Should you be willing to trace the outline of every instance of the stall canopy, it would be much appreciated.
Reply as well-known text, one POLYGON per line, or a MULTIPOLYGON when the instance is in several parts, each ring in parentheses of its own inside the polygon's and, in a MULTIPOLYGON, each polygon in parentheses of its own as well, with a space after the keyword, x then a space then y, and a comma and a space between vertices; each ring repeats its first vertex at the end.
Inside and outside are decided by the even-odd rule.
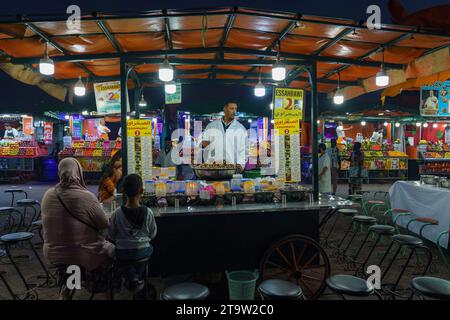
POLYGON ((175 69, 176 79, 184 84, 212 83, 255 85, 260 75, 266 85, 278 85, 271 79, 271 66, 275 63, 277 56, 287 65, 288 73, 284 85, 309 89, 310 79, 304 67, 315 62, 317 70, 317 88, 319 92, 331 93, 336 89, 339 73, 342 87, 346 87, 347 99, 376 90, 374 78, 384 57, 385 66, 391 76, 393 86, 406 82, 408 77, 429 76, 446 70, 433 67, 447 58, 444 67, 450 64, 448 56, 450 37, 447 30, 428 30, 409 26, 385 25, 379 30, 371 30, 364 24, 349 20, 234 7, 194 10, 163 10, 138 13, 119 13, 113 14, 93 13, 82 17, 79 29, 69 29, 66 23, 67 16, 1 16, 0 21, 0 49, 2 54, 0 68, 16 79, 39 87, 60 100, 67 99, 68 91, 80 76, 89 79, 89 83, 120 78, 120 59, 126 59, 127 65, 131 67, 129 86, 158 86, 163 84, 158 79, 158 69, 166 54, 175 69), (36 75, 39 61, 44 55, 45 43, 48 43, 49 55, 55 63, 55 74, 51 77, 36 75), (429 57, 426 67, 414 62, 425 57, 429 57))

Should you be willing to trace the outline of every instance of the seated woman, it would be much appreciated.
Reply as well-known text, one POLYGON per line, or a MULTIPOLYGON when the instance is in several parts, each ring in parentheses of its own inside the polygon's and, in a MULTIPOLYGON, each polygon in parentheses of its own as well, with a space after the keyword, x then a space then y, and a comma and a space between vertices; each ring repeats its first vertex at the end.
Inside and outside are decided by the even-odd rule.
POLYGON ((120 182, 122 178, 122 160, 121 153, 119 150, 111 159, 108 165, 104 171, 102 178, 99 185, 98 193, 99 201, 102 202, 109 202, 114 198, 114 194, 116 189, 120 190, 120 182))
POLYGON ((75 158, 66 158, 59 163, 58 172, 60 182, 54 187, 49 189, 45 194, 42 201, 42 212, 44 245, 43 250, 45 258, 52 264, 77 265, 89 271, 94 270, 109 263, 114 254, 114 245, 104 239, 109 225, 107 217, 100 203, 93 193, 87 190, 83 178, 82 167, 75 158))
MULTIPOLYGON (((123 187, 123 191, 127 199, 127 203, 113 213, 109 230, 109 237, 116 245, 116 257, 118 260, 131 261, 139 260, 151 256, 153 248, 149 241, 155 238, 157 231, 157 226, 152 211, 147 207, 140 204, 141 197, 143 193, 143 182, 141 177, 136 174, 130 174, 124 178, 123 187)), ((130 290, 136 292, 142 290, 144 283, 143 278, 145 274, 145 265, 141 264, 132 264, 127 267, 125 276, 130 290)))

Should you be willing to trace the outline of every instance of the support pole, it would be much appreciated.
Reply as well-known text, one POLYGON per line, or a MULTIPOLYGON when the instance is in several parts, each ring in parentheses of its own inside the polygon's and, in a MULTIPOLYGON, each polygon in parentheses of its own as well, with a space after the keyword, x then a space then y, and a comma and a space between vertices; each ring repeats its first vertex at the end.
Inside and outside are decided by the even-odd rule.
POLYGON ((135 119, 139 119, 140 117, 140 108, 139 104, 140 100, 140 88, 136 86, 135 87, 133 91, 134 93, 134 99, 135 109, 134 107, 135 113, 135 119))
POLYGON ((121 124, 122 146, 122 168, 123 176, 126 176, 128 173, 128 167, 127 146, 127 128, 126 124, 127 120, 127 96, 128 98, 127 89, 127 70, 126 64, 124 58, 120 58, 120 75, 121 109, 121 124))
POLYGON ((318 146, 317 135, 318 105, 317 82, 317 67, 316 62, 313 62, 309 68, 311 89, 311 126, 312 148, 312 164, 313 174, 312 179, 314 200, 318 202, 319 196, 319 182, 318 177, 319 173, 318 162, 318 146))

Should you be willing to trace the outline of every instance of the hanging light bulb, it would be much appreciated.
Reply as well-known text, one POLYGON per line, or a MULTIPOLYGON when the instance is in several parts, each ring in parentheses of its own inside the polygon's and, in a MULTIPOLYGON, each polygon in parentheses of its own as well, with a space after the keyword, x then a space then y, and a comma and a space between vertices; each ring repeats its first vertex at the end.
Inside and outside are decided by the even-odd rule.
POLYGON ((274 120, 272 118, 271 123, 272 124, 274 124, 274 120))
POLYGON ((252 119, 248 119, 248 123, 252 123, 252 119))
POLYGON ((254 89, 254 93, 256 97, 261 97, 265 96, 266 92, 266 90, 262 82, 261 81, 261 68, 260 71, 259 80, 258 82, 254 89))
POLYGON ((334 104, 339 105, 343 104, 344 100, 344 96, 340 88, 340 73, 338 73, 338 83, 336 91, 333 98, 334 104))
POLYGON ((383 49, 382 58, 381 70, 377 73, 376 78, 376 85, 379 87, 384 87, 388 85, 389 85, 389 77, 384 67, 384 51, 383 49))
POLYGON ((428 123, 424 123, 423 126, 425 128, 429 127, 428 126, 428 123))
POLYGON ((145 99, 144 100, 144 96, 142 93, 141 98, 138 105, 140 106, 138 107, 146 107, 147 105, 147 103, 145 99))
POLYGON ((399 128, 400 127, 400 123, 398 121, 396 124, 395 122, 395 127, 399 128))
POLYGON ((278 81, 283 81, 286 77, 286 68, 284 64, 280 62, 279 56, 280 48, 280 42, 278 45, 278 52, 277 59, 276 63, 272 66, 272 76, 273 80, 278 81))
POLYGON ((341 130, 342 132, 343 128, 343 125, 342 127, 341 125, 337 127, 337 130, 341 130))
POLYGON ((438 128, 438 124, 436 123, 434 123, 433 126, 433 128, 438 128))
POLYGON ((173 80, 174 76, 174 71, 172 66, 170 65, 166 55, 166 57, 162 65, 160 66, 159 71, 159 79, 164 82, 168 82, 173 80))
POLYGON ((367 125, 366 124, 366 121, 362 121, 361 124, 363 126, 367 125))
POLYGON ((79 78, 74 87, 74 94, 78 96, 84 96, 86 92, 86 88, 82 81, 81 76, 79 76, 79 78))
POLYGON ((44 75, 53 75, 55 70, 54 64, 53 60, 49 58, 48 53, 48 46, 46 42, 45 44, 45 54, 43 58, 41 60, 40 58, 39 68, 39 72, 44 75))
POLYGON ((419 122, 417 122, 416 125, 417 127, 421 127, 423 125, 419 122))
POLYGON ((388 126, 388 122, 385 121, 383 125, 386 127, 388 126))
POLYGON ((70 116, 66 114, 65 117, 64 115, 65 120, 69 120, 70 118, 70 116))
POLYGON ((317 120, 317 124, 320 124, 320 120, 317 120))
POLYGON ((176 93, 176 86, 175 82, 171 81, 165 84, 165 92, 168 94, 172 94, 176 93))

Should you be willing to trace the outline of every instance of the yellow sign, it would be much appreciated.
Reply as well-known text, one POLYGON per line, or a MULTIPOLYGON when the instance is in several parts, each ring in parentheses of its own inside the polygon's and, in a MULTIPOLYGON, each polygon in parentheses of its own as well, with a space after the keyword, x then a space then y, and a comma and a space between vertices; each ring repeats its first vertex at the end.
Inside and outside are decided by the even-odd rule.
POLYGON ((276 134, 281 135, 299 134, 300 132, 299 120, 295 118, 291 119, 275 119, 274 125, 275 131, 276 134))
POLYGON ((283 118, 283 119, 290 118, 296 118, 301 121, 302 117, 304 95, 304 91, 302 89, 284 88, 274 88, 274 119, 278 119, 283 118))
POLYGON ((127 136, 130 137, 147 137, 152 136, 152 125, 151 120, 145 120, 138 119, 134 120, 128 120, 127 123, 127 136))

